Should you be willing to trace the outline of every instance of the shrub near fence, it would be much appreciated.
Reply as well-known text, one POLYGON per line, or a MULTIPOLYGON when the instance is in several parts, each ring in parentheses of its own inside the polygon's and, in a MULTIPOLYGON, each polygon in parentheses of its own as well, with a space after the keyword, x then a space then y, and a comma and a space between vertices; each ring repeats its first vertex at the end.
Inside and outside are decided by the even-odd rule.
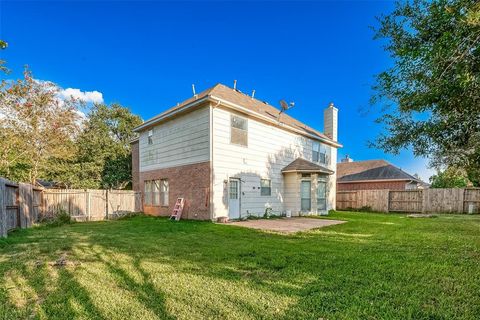
POLYGON ((372 211, 385 212, 405 212, 444 213, 480 213, 480 189, 476 188, 464 189, 452 188, 450 189, 401 190, 373 190, 337 191, 337 210, 359 209, 363 207, 369 207, 372 211))
POLYGON ((108 218, 120 216, 128 212, 139 212, 143 211, 141 197, 141 193, 132 191, 122 190, 87 190, 41 189, 28 184, 19 184, 0 178, 0 237, 6 237, 9 230, 17 228, 25 228, 29 227, 34 223, 44 218, 52 217, 60 211, 64 211, 70 214, 73 219, 81 221, 90 221, 108 219, 108 218))

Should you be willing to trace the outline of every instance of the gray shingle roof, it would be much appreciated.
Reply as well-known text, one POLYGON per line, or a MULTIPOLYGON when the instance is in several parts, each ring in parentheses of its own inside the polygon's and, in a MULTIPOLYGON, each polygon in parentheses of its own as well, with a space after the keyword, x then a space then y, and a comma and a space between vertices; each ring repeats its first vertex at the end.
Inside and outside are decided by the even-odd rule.
POLYGON ((335 172, 329 169, 317 164, 301 158, 298 158, 292 162, 284 168, 282 169, 282 173, 291 172, 296 172, 315 173, 332 174, 335 172))
POLYGON ((337 182, 351 182, 360 181, 383 180, 407 180, 420 181, 420 180, 387 162, 382 160, 374 160, 370 161, 365 161, 345 163, 341 163, 337 164, 337 182))
POLYGON ((154 124, 159 118, 172 114, 176 111, 189 104, 204 98, 218 98, 238 105, 269 119, 281 122, 297 130, 300 130, 303 134, 312 135, 322 140, 328 141, 338 145, 338 142, 331 139, 323 133, 307 125, 285 113, 280 114, 280 110, 272 106, 265 102, 256 99, 239 91, 226 86, 222 84, 216 84, 216 85, 206 90, 201 92, 197 95, 188 99, 169 109, 152 118, 147 120, 141 125, 134 130, 137 131, 141 131, 146 130, 146 125, 154 124))

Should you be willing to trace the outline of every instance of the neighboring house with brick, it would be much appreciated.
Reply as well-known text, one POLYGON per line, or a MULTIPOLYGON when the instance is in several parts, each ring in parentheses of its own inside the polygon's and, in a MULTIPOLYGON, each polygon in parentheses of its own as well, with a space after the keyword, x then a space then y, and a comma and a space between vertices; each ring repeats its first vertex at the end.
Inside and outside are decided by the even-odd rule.
POLYGON ((409 174, 397 167, 384 160, 352 161, 347 157, 337 164, 337 191, 366 190, 382 189, 397 190, 408 190, 425 188, 429 185, 414 176, 409 174))
POLYGON ((266 103, 221 84, 217 84, 153 118, 146 121, 134 130, 139 133, 139 139, 132 142, 133 162, 133 189, 143 191, 144 211, 148 214, 167 216, 171 214, 176 199, 181 196, 186 202, 182 218, 212 220, 227 216, 231 219, 245 218, 250 215, 262 216, 268 207, 276 214, 290 212, 294 215, 305 214, 320 214, 335 208, 336 189, 336 170, 337 148, 342 147, 337 141, 337 109, 332 105, 324 110, 324 133, 315 130, 266 103))

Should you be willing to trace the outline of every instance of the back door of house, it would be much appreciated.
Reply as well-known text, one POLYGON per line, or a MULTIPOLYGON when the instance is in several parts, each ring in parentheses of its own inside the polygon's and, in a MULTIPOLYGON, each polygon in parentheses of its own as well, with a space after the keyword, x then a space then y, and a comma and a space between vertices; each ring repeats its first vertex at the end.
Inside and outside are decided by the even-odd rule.
POLYGON ((229 219, 239 219, 240 217, 240 179, 232 178, 230 179, 229 180, 229 190, 228 194, 229 200, 229 219))

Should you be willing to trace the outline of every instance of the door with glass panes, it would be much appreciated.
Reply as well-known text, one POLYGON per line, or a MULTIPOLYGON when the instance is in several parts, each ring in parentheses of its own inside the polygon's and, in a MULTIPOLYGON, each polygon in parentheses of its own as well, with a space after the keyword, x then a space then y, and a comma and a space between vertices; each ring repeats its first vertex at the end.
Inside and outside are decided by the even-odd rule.
POLYGON ((239 219, 240 217, 240 179, 236 179, 232 178, 229 181, 228 195, 229 199, 228 203, 229 205, 229 219, 239 219))

